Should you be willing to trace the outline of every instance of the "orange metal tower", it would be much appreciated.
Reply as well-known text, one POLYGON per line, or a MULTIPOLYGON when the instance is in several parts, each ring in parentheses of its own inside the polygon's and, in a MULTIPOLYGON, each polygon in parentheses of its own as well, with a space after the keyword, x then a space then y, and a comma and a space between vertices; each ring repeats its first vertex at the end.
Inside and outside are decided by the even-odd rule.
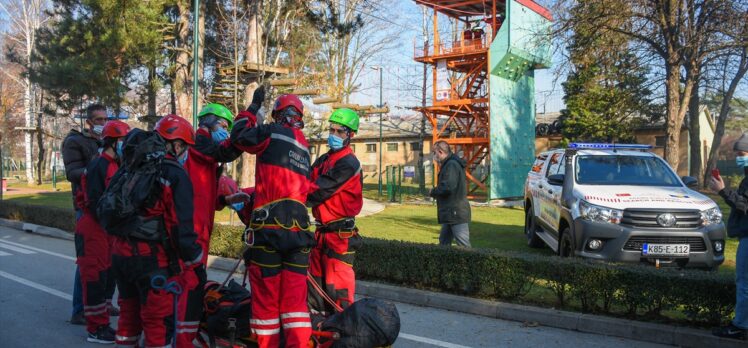
POLYGON ((429 121, 433 129, 433 142, 444 140, 467 161, 466 172, 469 196, 485 196, 487 189, 488 172, 487 168, 490 150, 489 126, 490 122, 488 67, 488 54, 491 43, 501 25, 502 17, 496 14, 504 12, 504 1, 482 0, 415 0, 416 3, 433 9, 433 38, 425 43, 414 47, 414 59, 418 62, 434 65, 432 105, 418 108, 429 121), (439 33, 438 14, 445 15, 464 25, 463 29, 451 32, 445 38, 439 33))

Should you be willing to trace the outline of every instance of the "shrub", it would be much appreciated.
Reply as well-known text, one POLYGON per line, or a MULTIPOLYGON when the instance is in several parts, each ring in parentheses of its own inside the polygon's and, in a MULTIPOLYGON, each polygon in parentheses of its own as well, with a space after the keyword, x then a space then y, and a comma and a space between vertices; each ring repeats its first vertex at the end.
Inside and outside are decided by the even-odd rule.
POLYGON ((0 217, 6 218, 12 220, 22 221, 39 225, 58 228, 67 231, 75 231, 75 212, 71 209, 45 206, 7 201, 3 201, 0 205, 0 217))

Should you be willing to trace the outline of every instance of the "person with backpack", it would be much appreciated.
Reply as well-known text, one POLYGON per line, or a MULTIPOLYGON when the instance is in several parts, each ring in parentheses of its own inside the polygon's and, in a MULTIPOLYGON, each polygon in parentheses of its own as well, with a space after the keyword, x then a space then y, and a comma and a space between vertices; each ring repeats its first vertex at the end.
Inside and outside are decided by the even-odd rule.
POLYGON ((122 140, 131 128, 124 122, 114 120, 106 123, 102 131, 103 143, 100 155, 91 161, 81 177, 81 185, 76 198, 77 206, 83 213, 82 217, 76 222, 75 239, 77 262, 80 271, 85 319, 87 323, 88 342, 108 344, 114 343, 115 337, 115 332, 110 326, 110 317, 108 311, 114 291, 114 279, 110 275, 111 258, 110 249, 110 239, 105 230, 99 225, 96 210, 97 203, 112 177, 118 169, 121 156, 122 140))
POLYGON ((157 123, 154 132, 134 131, 126 138, 123 153, 124 165, 116 174, 98 206, 98 213, 107 232, 116 236, 113 246, 112 265, 119 290, 120 314, 115 342, 121 347, 135 347, 142 332, 145 336, 145 347, 160 347, 175 344, 176 333, 175 322, 178 315, 175 311, 180 279, 183 273, 202 269, 203 252, 194 229, 194 215, 192 183, 183 167, 187 159, 189 147, 195 144, 194 132, 190 123, 177 115, 168 115, 157 123))
MULTIPOLYGON (((74 202, 80 190, 81 177, 87 166, 98 154, 98 149, 100 145, 100 137, 104 126, 107 121, 107 112, 105 107, 100 104, 91 104, 86 109, 86 128, 81 131, 72 128, 62 143, 62 156, 67 180, 71 183, 74 202)), ((86 325, 86 321, 84 317, 81 280, 80 279, 80 271, 77 266, 74 279, 73 304, 73 310, 70 321, 71 324, 80 325, 86 325)), ((74 208, 76 212, 76 221, 82 217, 82 212, 74 203, 74 208)))
POLYGON ((310 160, 307 141, 303 134, 303 104, 296 95, 288 94, 278 97, 272 110, 273 123, 263 124, 257 122, 257 113, 265 97, 264 87, 260 86, 254 93, 251 105, 236 118, 231 137, 232 142, 238 149, 257 155, 254 203, 251 222, 246 232, 246 243, 250 245, 248 273, 252 296, 250 330, 256 335, 260 347, 279 347, 281 327, 287 347, 304 347, 308 345, 312 330, 307 301, 307 273, 310 249, 315 244, 314 235, 309 231, 310 225, 305 203, 309 186, 310 160))
MULTIPOLYGON (((213 228, 215 211, 223 209, 223 205, 219 202, 217 193, 218 179, 224 166, 220 163, 233 161, 243 153, 234 147, 228 139, 229 133, 233 125, 233 115, 224 105, 212 103, 205 106, 198 115, 199 125, 195 138, 195 146, 189 147, 184 167, 192 183, 193 189, 194 215, 193 220, 195 232, 203 252, 202 264, 206 264, 209 251, 210 236, 213 228)), ((196 269, 196 272, 184 272, 180 282, 182 289, 179 303, 180 307, 177 325, 177 346, 190 346, 197 335, 199 322, 202 316, 204 287, 206 279, 204 270, 196 269)))
MULTIPOLYGON (((334 110, 329 119, 330 124, 328 140, 329 151, 317 159, 312 166, 311 182, 312 186, 307 198, 307 206, 312 207, 312 212, 317 222, 316 236, 317 244, 311 253, 309 272, 313 279, 339 307, 345 308, 354 302, 355 288, 355 276, 353 265, 356 250, 361 244, 361 238, 355 225, 355 216, 359 214, 363 205, 361 165, 349 145, 359 126, 359 116, 355 111, 345 108, 334 110)), ((313 313, 318 312, 325 317, 331 306, 325 303, 319 292, 309 289, 309 302, 313 313)))

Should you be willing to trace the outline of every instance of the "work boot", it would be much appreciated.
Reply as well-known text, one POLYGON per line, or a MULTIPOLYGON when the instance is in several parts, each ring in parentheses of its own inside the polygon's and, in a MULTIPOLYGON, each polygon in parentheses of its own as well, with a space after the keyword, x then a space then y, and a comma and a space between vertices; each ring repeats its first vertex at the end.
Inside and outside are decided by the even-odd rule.
POLYGON ((118 308, 112 305, 111 304, 108 308, 108 314, 111 316, 119 316, 120 312, 118 308))
POLYGON ((71 324, 76 325, 86 325, 87 322, 86 321, 83 313, 81 312, 82 313, 77 313, 72 315, 70 321, 71 324))
POLYGON ((720 337, 745 340, 747 338, 747 334, 748 330, 740 328, 735 326, 731 323, 729 325, 713 329, 712 331, 713 335, 720 337))
POLYGON ((93 333, 89 332, 87 340, 88 342, 106 344, 115 344, 115 334, 113 329, 107 325, 102 325, 93 333))

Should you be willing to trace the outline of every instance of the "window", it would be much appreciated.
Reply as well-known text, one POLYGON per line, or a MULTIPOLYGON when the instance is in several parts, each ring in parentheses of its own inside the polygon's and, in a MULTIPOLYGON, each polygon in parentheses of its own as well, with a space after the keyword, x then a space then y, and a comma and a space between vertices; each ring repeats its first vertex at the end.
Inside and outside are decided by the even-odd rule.
POLYGON ((390 152, 397 152, 398 150, 398 143, 387 143, 387 151, 390 152))
POLYGON ((548 170, 546 174, 546 177, 551 175, 558 174, 560 170, 564 167, 563 164, 563 153, 557 152, 552 155, 549 161, 548 167, 549 166, 548 170))
POLYGON ((576 179, 578 184, 597 185, 621 185, 644 186, 665 186, 674 187, 681 186, 680 180, 664 161, 654 156, 598 155, 577 156, 576 163, 576 179))
POLYGON ((547 154, 540 154, 536 159, 533 165, 531 170, 532 172, 540 174, 544 168, 545 162, 547 158, 547 154))
POLYGON ((377 145, 375 144, 366 144, 366 152, 369 153, 373 153, 377 152, 377 145))
POLYGON ((418 142, 411 142, 410 145, 410 150, 413 151, 420 151, 422 148, 422 144, 418 142))
POLYGON ((656 136, 655 139, 655 146, 658 147, 665 147, 666 145, 666 137, 664 136, 656 136))

